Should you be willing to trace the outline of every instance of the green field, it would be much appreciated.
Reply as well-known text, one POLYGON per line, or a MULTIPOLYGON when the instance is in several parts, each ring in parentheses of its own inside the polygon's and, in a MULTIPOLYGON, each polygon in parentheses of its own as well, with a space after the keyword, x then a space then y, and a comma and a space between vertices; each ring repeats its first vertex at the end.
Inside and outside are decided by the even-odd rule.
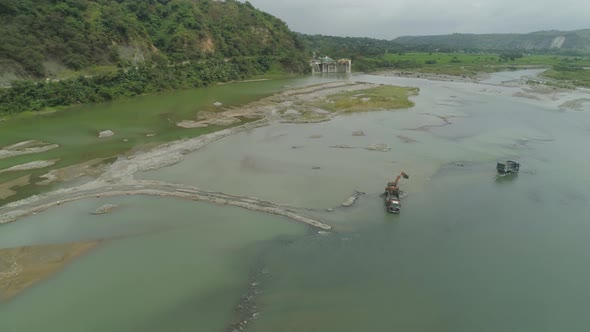
POLYGON ((543 76, 562 82, 566 82, 571 84, 575 86, 590 87, 590 69, 584 69, 572 71, 561 71, 552 69, 544 72, 543 76))
POLYGON ((547 55, 525 55, 512 59, 502 59, 499 54, 441 53, 412 53, 390 54, 385 55, 380 59, 375 58, 365 60, 376 65, 410 71, 469 77, 474 77, 479 73, 483 72, 487 73, 533 67, 544 68, 552 68, 543 74, 553 79, 579 86, 590 86, 590 70, 583 67, 590 67, 590 57, 579 57, 547 55))
POLYGON ((437 62, 435 65, 451 65, 455 66, 468 65, 523 65, 550 66, 559 64, 565 61, 570 61, 583 66, 590 66, 590 57, 574 57, 550 55, 524 55, 520 58, 516 58, 505 62, 500 62, 500 54, 472 53, 442 53, 434 52, 432 53, 420 52, 414 53, 388 54, 383 57, 390 61, 414 61, 419 64, 427 66, 435 66, 426 64, 426 61, 433 60, 437 62), (453 62, 454 59, 459 62, 453 62))

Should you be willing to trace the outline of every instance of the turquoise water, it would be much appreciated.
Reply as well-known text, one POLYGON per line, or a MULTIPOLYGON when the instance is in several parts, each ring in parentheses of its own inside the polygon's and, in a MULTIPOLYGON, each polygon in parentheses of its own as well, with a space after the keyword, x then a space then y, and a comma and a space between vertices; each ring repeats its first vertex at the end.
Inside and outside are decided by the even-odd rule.
MULTIPOLYGON (((126 198, 112 215, 92 216, 87 213, 112 200, 89 200, 70 204, 0 228, 0 247, 114 237, 61 272, 0 307, 0 328, 18 331, 159 331, 166 330, 225 331, 236 322, 256 313, 248 332, 293 331, 466 331, 586 331, 590 323, 586 308, 590 307, 590 255, 588 212, 590 177, 587 170, 589 164, 590 112, 560 110, 561 103, 582 97, 583 92, 567 92, 531 99, 515 97, 520 87, 430 81, 364 75, 352 79, 421 87, 415 108, 406 111, 365 113, 343 116, 326 123, 305 125, 274 125, 225 138, 191 154, 181 164, 138 175, 140 177, 195 184, 203 188, 245 195, 309 209, 305 212, 335 226, 334 232, 317 234, 287 219, 207 204, 142 197, 126 198), (404 169, 411 177, 400 184, 407 193, 400 215, 388 215, 379 196, 384 183, 404 169), (495 163, 510 158, 522 163, 520 175, 496 178, 495 163), (253 282, 257 290, 246 312, 235 312, 241 298, 250 291, 253 282), (338 205, 356 189, 367 193, 350 209, 338 205), (390 152, 372 152, 362 148, 373 143, 390 144, 390 152), (356 149, 331 149, 334 144, 352 144, 356 149), (402 143, 398 135, 412 137, 417 143, 402 143), (351 136, 355 130, 364 130, 365 137, 351 136), (448 117, 448 126, 438 116, 448 117), (426 125, 428 130, 411 130, 426 125)), ((518 79, 519 73, 508 73, 489 82, 518 79)))

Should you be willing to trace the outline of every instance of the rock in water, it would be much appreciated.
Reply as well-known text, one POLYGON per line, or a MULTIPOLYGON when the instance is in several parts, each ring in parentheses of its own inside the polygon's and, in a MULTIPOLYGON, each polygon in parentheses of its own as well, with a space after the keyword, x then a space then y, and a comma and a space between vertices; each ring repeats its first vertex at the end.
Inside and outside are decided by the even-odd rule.
POLYGON ((106 130, 99 132, 98 137, 99 138, 105 138, 114 136, 116 134, 111 130, 106 130))
POLYGON ((365 133, 361 130, 357 131, 354 131, 352 134, 352 136, 365 136, 365 133))
POLYGON ((356 191, 354 191, 356 192, 341 204, 341 205, 347 207, 352 206, 355 202, 360 196, 365 194, 364 192, 356 191))
POLYGON ((228 116, 228 117, 221 118, 212 120, 210 122, 211 125, 225 126, 241 122, 241 120, 237 118, 228 116))
POLYGON ((220 102, 216 102, 212 104, 216 107, 221 107, 223 104, 220 102))
POLYGON ((380 143, 382 144, 373 144, 366 147, 367 150, 376 151, 386 152, 390 150, 390 146, 388 144, 384 144, 380 143))
POLYGON ((358 198, 359 197, 355 195, 350 197, 342 203, 342 206, 348 207, 353 205, 354 203, 358 198))
POLYGON ((203 122, 199 122, 188 120, 184 120, 175 124, 178 125, 176 126, 183 128, 201 128, 208 127, 208 124, 203 122))
POLYGON ((355 147, 350 145, 338 144, 340 145, 334 145, 329 147, 331 148, 335 148, 348 149, 355 148, 355 147))
POLYGON ((418 142, 414 139, 407 136, 401 135, 396 136, 405 143, 415 143, 418 142))
POLYGON ((118 205, 110 204, 105 204, 94 211, 92 214, 105 214, 110 212, 117 207, 118 207, 118 205))

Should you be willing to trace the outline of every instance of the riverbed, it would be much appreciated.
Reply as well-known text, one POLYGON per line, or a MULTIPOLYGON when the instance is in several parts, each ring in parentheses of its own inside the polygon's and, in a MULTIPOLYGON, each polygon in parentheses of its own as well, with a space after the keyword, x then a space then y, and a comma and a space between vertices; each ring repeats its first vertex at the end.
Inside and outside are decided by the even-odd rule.
POLYGON ((300 209, 335 228, 329 232, 320 232, 285 218, 196 202, 138 196, 85 200, 69 203, 0 227, 0 248, 100 240, 98 247, 67 265, 51 277, 0 306, 0 328, 9 331, 157 331, 166 330, 229 331, 391 331, 585 331, 590 322, 585 312, 590 304, 589 226, 585 209, 590 199, 588 172, 590 112, 559 107, 565 103, 587 97, 584 91, 529 91, 520 77, 534 75, 534 71, 495 74, 481 83, 449 82, 356 74, 351 80, 419 87, 414 109, 342 115, 328 122, 313 124, 273 124, 228 136, 186 156, 182 162, 167 168, 136 174, 138 178, 180 183, 239 196, 249 196, 300 209), (399 184, 406 193, 400 215, 388 215, 379 196, 386 182, 402 171, 411 175, 399 184), (507 159, 517 159, 522 165, 518 176, 496 177, 495 163, 507 159), (120 205, 109 214, 98 216, 88 214, 107 202, 120 205), (351 208, 339 205, 357 190, 364 193, 351 208), (372 144, 387 144, 392 149, 384 152, 365 149, 372 144))

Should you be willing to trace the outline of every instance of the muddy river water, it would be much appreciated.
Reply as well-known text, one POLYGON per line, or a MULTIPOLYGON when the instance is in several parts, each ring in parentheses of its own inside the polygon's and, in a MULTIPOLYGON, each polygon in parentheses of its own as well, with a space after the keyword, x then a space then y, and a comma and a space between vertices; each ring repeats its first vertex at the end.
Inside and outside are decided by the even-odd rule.
POLYGON ((576 110, 561 106, 588 96, 584 91, 540 92, 519 84, 521 78, 536 71, 500 73, 481 83, 448 82, 366 75, 353 75, 352 80, 420 87, 413 109, 350 114, 317 124, 276 124, 229 136, 186 156, 184 161, 173 166, 135 175, 140 178, 196 185, 203 189, 254 197, 307 210, 309 215, 335 227, 331 232, 319 232, 285 218, 235 208, 163 198, 143 197, 105 198, 70 203, 0 227, 0 248, 97 240, 103 242, 56 274, 0 305, 0 331, 323 331, 454 331, 588 331, 590 301, 590 212, 590 173, 590 110, 585 105, 576 110), (400 215, 386 214, 380 194, 386 182, 403 170, 411 176, 400 184, 407 193, 400 215), (521 163, 520 175, 498 178, 495 173, 495 162, 513 158, 521 163), (88 214, 106 202, 120 205, 110 213, 98 216, 88 214), (351 208, 339 205, 356 190, 364 193, 351 208), (366 150, 367 145, 386 143, 392 148, 386 152, 366 150), (352 135, 361 130, 365 136, 352 135))

